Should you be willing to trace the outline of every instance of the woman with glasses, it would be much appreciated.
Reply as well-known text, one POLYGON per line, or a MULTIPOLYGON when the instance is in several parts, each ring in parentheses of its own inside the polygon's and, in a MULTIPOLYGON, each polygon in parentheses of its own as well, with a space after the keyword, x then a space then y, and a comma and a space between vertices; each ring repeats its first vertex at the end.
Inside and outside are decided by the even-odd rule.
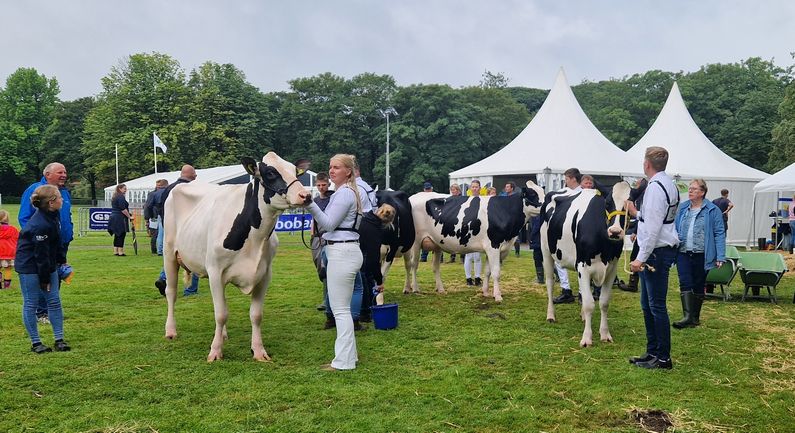
POLYGON ((676 329, 699 326, 700 322, 700 312, 705 293, 705 284, 706 276, 710 269, 721 266, 725 261, 725 233, 721 210, 710 201, 704 199, 708 189, 704 179, 695 179, 690 184, 688 191, 688 200, 681 203, 676 216, 675 225, 679 239, 679 249, 676 261, 680 284, 680 294, 683 310, 683 319, 671 325, 676 329))

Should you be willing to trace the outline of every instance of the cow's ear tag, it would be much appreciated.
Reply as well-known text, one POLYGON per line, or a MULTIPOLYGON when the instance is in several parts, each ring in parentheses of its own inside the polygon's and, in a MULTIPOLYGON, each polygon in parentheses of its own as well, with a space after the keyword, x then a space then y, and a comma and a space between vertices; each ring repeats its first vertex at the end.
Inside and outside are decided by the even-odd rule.
POLYGON ((244 157, 241 161, 242 164, 249 175, 255 176, 257 172, 256 165, 256 161, 252 158, 248 157, 244 157))
POLYGON ((308 159, 299 159, 299 160, 295 162, 296 170, 296 176, 300 176, 304 174, 309 167, 311 163, 308 159))

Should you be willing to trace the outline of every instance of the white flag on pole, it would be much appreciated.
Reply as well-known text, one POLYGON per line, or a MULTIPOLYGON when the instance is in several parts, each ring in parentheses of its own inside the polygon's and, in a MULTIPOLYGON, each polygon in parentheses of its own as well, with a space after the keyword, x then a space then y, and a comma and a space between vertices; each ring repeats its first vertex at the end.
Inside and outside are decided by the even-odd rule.
POLYGON ((164 154, 167 153, 167 147, 160 139, 156 134, 157 133, 153 133, 154 146, 157 148, 161 149, 164 154))

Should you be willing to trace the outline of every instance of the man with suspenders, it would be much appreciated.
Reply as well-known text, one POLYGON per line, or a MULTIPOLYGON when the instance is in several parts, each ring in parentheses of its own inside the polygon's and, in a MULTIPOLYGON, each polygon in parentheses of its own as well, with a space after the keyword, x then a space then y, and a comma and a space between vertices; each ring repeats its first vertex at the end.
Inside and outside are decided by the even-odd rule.
POLYGON ((673 365, 671 358, 670 325, 666 304, 669 271, 676 258, 677 253, 678 237, 674 224, 675 217, 679 203, 679 193, 672 179, 665 171, 669 156, 667 150, 661 147, 649 147, 646 151, 643 164, 644 172, 649 181, 639 213, 631 202, 626 203, 630 213, 637 213, 638 221, 637 239, 639 250, 637 257, 630 264, 632 272, 640 272, 641 286, 641 307, 643 312, 646 331, 647 345, 646 352, 642 355, 630 358, 630 363, 642 368, 651 369, 671 369, 673 365))

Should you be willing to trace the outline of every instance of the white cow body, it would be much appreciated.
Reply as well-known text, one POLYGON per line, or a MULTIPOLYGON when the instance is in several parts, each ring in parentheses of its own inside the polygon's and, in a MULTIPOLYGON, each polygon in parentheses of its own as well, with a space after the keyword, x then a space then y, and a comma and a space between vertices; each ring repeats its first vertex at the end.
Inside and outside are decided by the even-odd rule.
POLYGON ((502 261, 508 253, 521 229, 531 217, 539 213, 542 190, 532 182, 528 182, 528 188, 523 188, 523 194, 512 197, 456 197, 430 192, 420 192, 410 197, 415 230, 415 240, 412 249, 403 256, 408 270, 403 293, 419 292, 417 281, 417 270, 421 248, 434 251, 433 266, 437 293, 445 292, 440 274, 440 251, 459 254, 465 254, 474 252, 485 253, 488 263, 485 269, 482 288, 483 296, 488 296, 489 276, 493 277, 493 295, 496 302, 502 302, 502 297, 499 283, 502 261), (493 199, 498 201, 490 204, 493 199))
POLYGON ((305 190, 296 180, 295 166, 283 160, 271 152, 257 165, 252 159, 246 169, 255 177, 248 185, 218 185, 196 182, 177 185, 171 191, 165 203, 164 269, 166 273, 168 310, 165 331, 166 338, 172 339, 176 337, 174 310, 177 294, 178 271, 180 264, 192 272, 209 279, 215 313, 216 329, 207 362, 221 359, 223 342, 226 337, 226 323, 228 312, 225 300, 225 284, 232 283, 244 293, 251 295, 250 317, 252 324, 251 350, 256 360, 265 361, 270 359, 262 343, 260 328, 264 297, 272 275, 272 262, 278 246, 278 238, 272 233, 279 215, 287 208, 303 204, 299 193, 305 190))
POLYGON ((611 197, 599 197, 596 190, 564 190, 547 194, 542 211, 543 221, 540 232, 548 297, 547 321, 555 322, 555 313, 552 298, 554 279, 554 261, 563 267, 577 272, 582 303, 581 316, 585 324, 580 345, 584 347, 592 345, 591 319, 595 304, 591 290, 591 281, 602 289, 599 301, 601 310, 600 333, 601 340, 607 342, 614 341, 609 331, 607 315, 612 285, 617 272, 618 260, 622 251, 625 232, 623 225, 626 220, 623 211, 624 202, 629 196, 629 185, 625 182, 620 182, 614 186, 611 197), (613 211, 608 225, 607 210, 613 211))

